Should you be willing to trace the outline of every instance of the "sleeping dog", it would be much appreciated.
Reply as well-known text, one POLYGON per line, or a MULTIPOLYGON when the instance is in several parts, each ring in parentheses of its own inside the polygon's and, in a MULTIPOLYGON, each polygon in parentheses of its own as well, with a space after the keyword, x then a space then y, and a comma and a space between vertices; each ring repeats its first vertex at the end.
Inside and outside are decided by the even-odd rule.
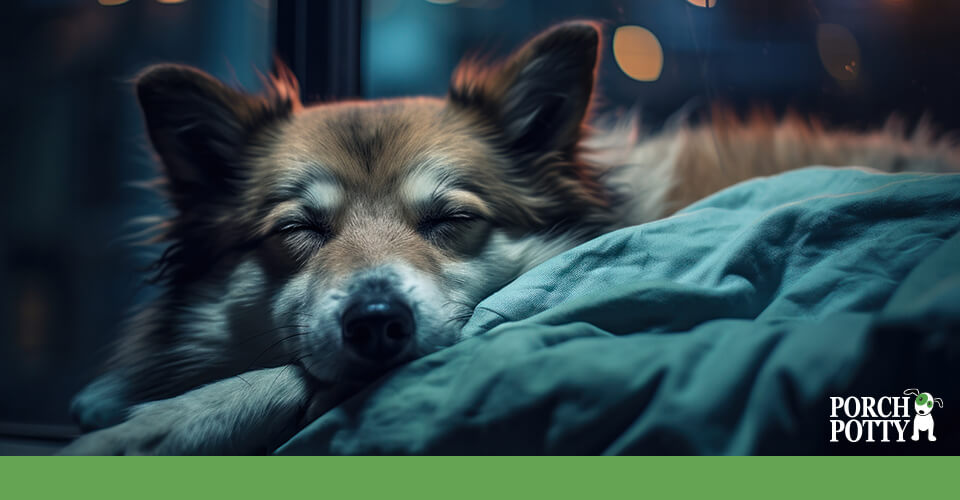
POLYGON ((827 132, 815 123, 794 116, 778 121, 759 114, 743 121, 729 113, 716 112, 709 124, 672 126, 652 137, 640 137, 635 122, 615 123, 590 115, 601 34, 593 22, 570 22, 544 31, 497 65, 465 61, 456 69, 446 97, 301 104, 293 77, 282 69, 263 94, 253 95, 231 88, 199 70, 170 64, 147 68, 136 80, 136 93, 163 173, 165 193, 175 213, 159 227, 156 242, 168 246, 154 269, 163 294, 129 322, 108 370, 75 398, 72 413, 89 432, 63 451, 74 454, 245 454, 270 452, 317 416, 396 366, 464 340, 460 330, 478 302, 538 263, 600 234, 667 216, 695 200, 742 180, 807 165, 863 165, 887 171, 909 166, 939 172, 957 167, 957 150, 921 131, 909 139, 888 130, 869 133, 827 132))

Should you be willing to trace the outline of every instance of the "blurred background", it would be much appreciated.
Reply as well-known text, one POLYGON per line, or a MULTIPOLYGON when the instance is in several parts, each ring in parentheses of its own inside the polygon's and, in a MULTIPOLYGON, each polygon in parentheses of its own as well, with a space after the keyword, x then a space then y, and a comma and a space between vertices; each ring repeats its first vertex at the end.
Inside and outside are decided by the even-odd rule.
POLYGON ((601 20, 607 29, 599 75, 600 111, 637 108, 652 131, 681 109, 701 117, 715 101, 743 110, 762 105, 781 113, 789 109, 817 115, 829 124, 860 129, 880 125, 894 112, 910 127, 926 116, 942 131, 960 129, 956 27, 960 2, 941 0, 93 0, 16 0, 4 3, 0 24, 0 138, 3 142, 0 191, 0 454, 44 452, 76 433, 67 414, 69 398, 95 376, 127 311, 152 296, 139 271, 163 250, 131 247, 124 238, 136 229, 126 222, 137 216, 164 214, 167 207, 151 193, 131 186, 156 174, 129 80, 150 62, 173 61, 195 65, 234 85, 257 90, 260 73, 270 72, 275 57, 285 62, 299 77, 307 103, 346 97, 374 98, 417 94, 444 95, 450 73, 463 55, 501 56, 538 31, 558 21, 581 17, 601 20))

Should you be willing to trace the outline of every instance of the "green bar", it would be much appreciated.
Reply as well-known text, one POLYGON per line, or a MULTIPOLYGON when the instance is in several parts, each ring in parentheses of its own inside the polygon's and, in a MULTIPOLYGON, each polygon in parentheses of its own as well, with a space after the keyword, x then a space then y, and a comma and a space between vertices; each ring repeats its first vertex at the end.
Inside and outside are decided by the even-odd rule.
POLYGON ((296 499, 331 498, 426 498, 499 500, 504 497, 557 498, 646 498, 655 495, 683 496, 728 494, 772 499, 827 495, 830 499, 846 493, 857 499, 879 494, 883 498, 909 498, 922 480, 926 496, 948 498, 960 460, 955 457, 469 457, 22 457, 0 457, 0 497, 10 499, 35 498, 159 498, 177 500, 186 497, 275 499, 290 494, 303 494, 296 499))

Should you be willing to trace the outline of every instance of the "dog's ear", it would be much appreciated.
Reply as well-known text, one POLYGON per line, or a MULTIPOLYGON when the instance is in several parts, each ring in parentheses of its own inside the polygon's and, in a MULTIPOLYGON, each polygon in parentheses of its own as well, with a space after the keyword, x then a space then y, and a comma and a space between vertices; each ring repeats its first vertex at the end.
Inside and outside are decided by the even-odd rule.
POLYGON ((915 396, 920 394, 919 390, 914 388, 906 389, 903 393, 904 395, 908 395, 915 396))
POLYGON ((941 408, 943 408, 943 400, 940 398, 934 398, 934 402, 941 408))
POLYGON ((187 66, 166 64, 148 67, 136 79, 136 92, 145 120, 148 133, 154 149, 161 159, 169 185, 169 193, 176 207, 182 210, 199 201, 213 200, 234 190, 237 182, 245 177, 238 157, 254 133, 271 122, 289 115, 299 104, 295 79, 281 68, 280 77, 272 79, 266 95, 253 95, 229 87, 207 73, 187 66))
POLYGON ((523 155, 542 155, 548 153, 571 153, 580 137, 582 124, 586 116, 592 95, 600 41, 600 34, 597 24, 590 22, 578 21, 558 25, 533 38, 501 64, 493 67, 484 67, 472 61, 463 62, 454 73, 449 98, 454 105, 478 112, 493 124, 500 133, 511 153, 523 155))

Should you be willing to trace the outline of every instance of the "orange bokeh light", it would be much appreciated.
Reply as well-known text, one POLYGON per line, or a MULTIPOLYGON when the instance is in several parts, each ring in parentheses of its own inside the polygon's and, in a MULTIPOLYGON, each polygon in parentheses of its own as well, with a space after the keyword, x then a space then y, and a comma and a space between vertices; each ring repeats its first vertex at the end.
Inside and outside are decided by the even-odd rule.
POLYGON ((690 3, 697 6, 707 8, 712 8, 716 6, 718 0, 686 0, 690 3))
POLYGON ((640 81, 654 81, 658 79, 661 73, 663 65, 663 51, 658 39, 650 30, 637 26, 621 26, 615 32, 613 38, 613 46, 614 58, 622 71, 631 78, 640 81))

